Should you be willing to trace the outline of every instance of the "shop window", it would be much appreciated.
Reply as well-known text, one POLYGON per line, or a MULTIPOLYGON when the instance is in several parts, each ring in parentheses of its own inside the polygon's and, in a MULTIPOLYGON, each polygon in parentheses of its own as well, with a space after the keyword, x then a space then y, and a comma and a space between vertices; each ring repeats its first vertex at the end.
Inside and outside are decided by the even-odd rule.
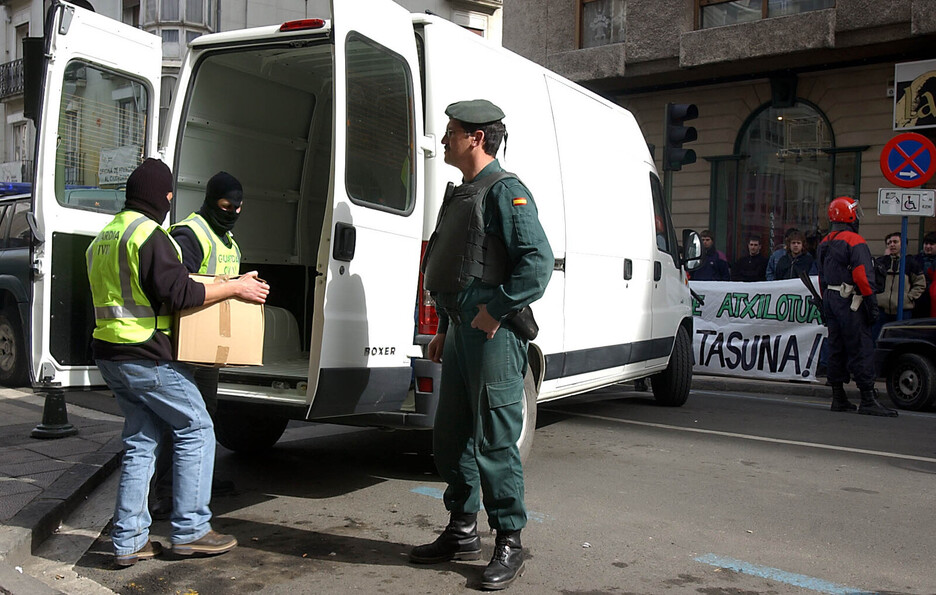
POLYGON ((715 231, 717 245, 724 246, 732 259, 741 254, 748 238, 757 236, 767 248, 774 248, 782 244, 784 230, 794 226, 808 235, 819 233, 827 228, 826 208, 831 199, 839 195, 859 196, 861 152, 868 147, 835 148, 833 131, 826 117, 816 106, 801 100, 788 108, 774 108, 767 104, 754 112, 739 131, 734 155, 709 158, 712 165, 710 228, 715 231))
POLYGON ((835 7, 835 0, 697 0, 698 28, 703 29, 754 21, 767 18, 785 16, 817 10, 835 7))

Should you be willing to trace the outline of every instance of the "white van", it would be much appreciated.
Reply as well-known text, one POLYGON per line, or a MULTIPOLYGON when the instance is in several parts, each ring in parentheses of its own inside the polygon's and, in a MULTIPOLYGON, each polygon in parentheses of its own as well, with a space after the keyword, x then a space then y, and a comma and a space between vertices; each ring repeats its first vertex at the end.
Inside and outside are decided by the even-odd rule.
MULTIPOLYGON (((89 338, 93 320, 83 254, 92 238, 122 206, 122 184, 143 156, 160 155, 176 175, 172 220, 179 221, 201 205, 208 178, 223 169, 243 182, 246 206, 234 232, 243 253, 242 271, 256 269, 270 284, 263 366, 222 369, 217 434, 222 445, 240 451, 269 447, 281 436, 288 418, 390 428, 431 428, 438 395, 438 366, 421 358, 435 326, 434 312, 420 285, 418 265, 448 181, 460 182, 458 170, 443 163, 441 146, 446 104, 463 99, 486 97, 505 110, 508 142, 499 157, 505 168, 518 174, 533 193, 555 257, 555 270, 544 297, 532 306, 542 330, 530 348, 523 451, 529 450, 537 403, 632 379, 651 377, 654 396, 663 405, 680 406, 687 398, 692 374, 690 291, 660 181, 641 131, 630 113, 551 72, 433 15, 410 14, 389 0, 332 1, 332 17, 202 36, 191 43, 164 123, 164 146, 157 147, 161 60, 160 38, 65 3, 53 2, 47 27, 33 197, 36 234, 33 251, 31 375, 34 386, 78 387, 103 384, 90 358, 89 338)), ((695 233, 685 232, 683 242, 695 263, 701 245, 695 233)))

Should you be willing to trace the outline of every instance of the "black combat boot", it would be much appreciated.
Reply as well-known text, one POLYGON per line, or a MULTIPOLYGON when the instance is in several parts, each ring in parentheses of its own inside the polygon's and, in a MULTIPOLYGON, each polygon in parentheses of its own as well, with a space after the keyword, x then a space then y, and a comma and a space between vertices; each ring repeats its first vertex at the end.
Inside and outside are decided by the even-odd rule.
POLYGON ((841 383, 832 385, 832 398, 831 411, 836 412, 846 412, 858 410, 858 407, 849 401, 845 392, 843 385, 841 383))
POLYGON ((881 404, 877 399, 877 394, 875 389, 862 389, 860 393, 861 397, 861 402, 858 411, 859 414, 887 417, 898 417, 898 410, 890 409, 881 404))
POLYGON ((415 563, 428 564, 443 562, 453 560, 478 560, 481 556, 480 539, 477 532, 477 513, 452 513, 449 524, 440 536, 432 543, 415 547, 410 551, 410 560, 415 563))
POLYGON ((481 582, 482 589, 493 590, 499 590, 507 588, 518 576, 522 575, 524 564, 522 548, 519 530, 510 532, 498 531, 496 536, 494 553, 490 562, 482 573, 481 582))

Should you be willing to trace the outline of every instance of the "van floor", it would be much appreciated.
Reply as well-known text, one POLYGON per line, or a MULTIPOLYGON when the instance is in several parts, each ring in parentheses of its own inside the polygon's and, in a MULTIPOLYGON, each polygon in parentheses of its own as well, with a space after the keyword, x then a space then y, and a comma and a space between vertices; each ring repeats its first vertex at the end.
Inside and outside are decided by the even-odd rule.
POLYGON ((243 375, 273 377, 300 379, 307 379, 309 366, 309 356, 308 352, 304 352, 296 357, 265 363, 261 366, 244 366, 223 368, 220 373, 225 376, 239 376, 243 375))

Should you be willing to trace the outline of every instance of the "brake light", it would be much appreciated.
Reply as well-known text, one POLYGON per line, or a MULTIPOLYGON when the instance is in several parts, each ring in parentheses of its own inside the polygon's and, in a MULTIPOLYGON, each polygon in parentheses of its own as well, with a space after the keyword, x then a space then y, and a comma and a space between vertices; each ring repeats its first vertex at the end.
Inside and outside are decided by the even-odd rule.
POLYGON ((433 393, 433 377, 417 377, 416 382, 416 388, 417 392, 424 393, 433 393))
POLYGON ((280 28, 281 32, 299 31, 302 30, 319 29, 325 26, 325 21, 322 19, 301 19, 299 20, 289 21, 282 24, 280 28))
MULTIPOLYGON (((428 291, 425 290, 423 285, 424 281, 422 272, 420 272, 418 280, 417 305, 417 334, 432 335, 437 333, 439 321, 434 304, 428 291)), ((421 249, 420 262, 422 261, 428 242, 423 241, 421 249)))

